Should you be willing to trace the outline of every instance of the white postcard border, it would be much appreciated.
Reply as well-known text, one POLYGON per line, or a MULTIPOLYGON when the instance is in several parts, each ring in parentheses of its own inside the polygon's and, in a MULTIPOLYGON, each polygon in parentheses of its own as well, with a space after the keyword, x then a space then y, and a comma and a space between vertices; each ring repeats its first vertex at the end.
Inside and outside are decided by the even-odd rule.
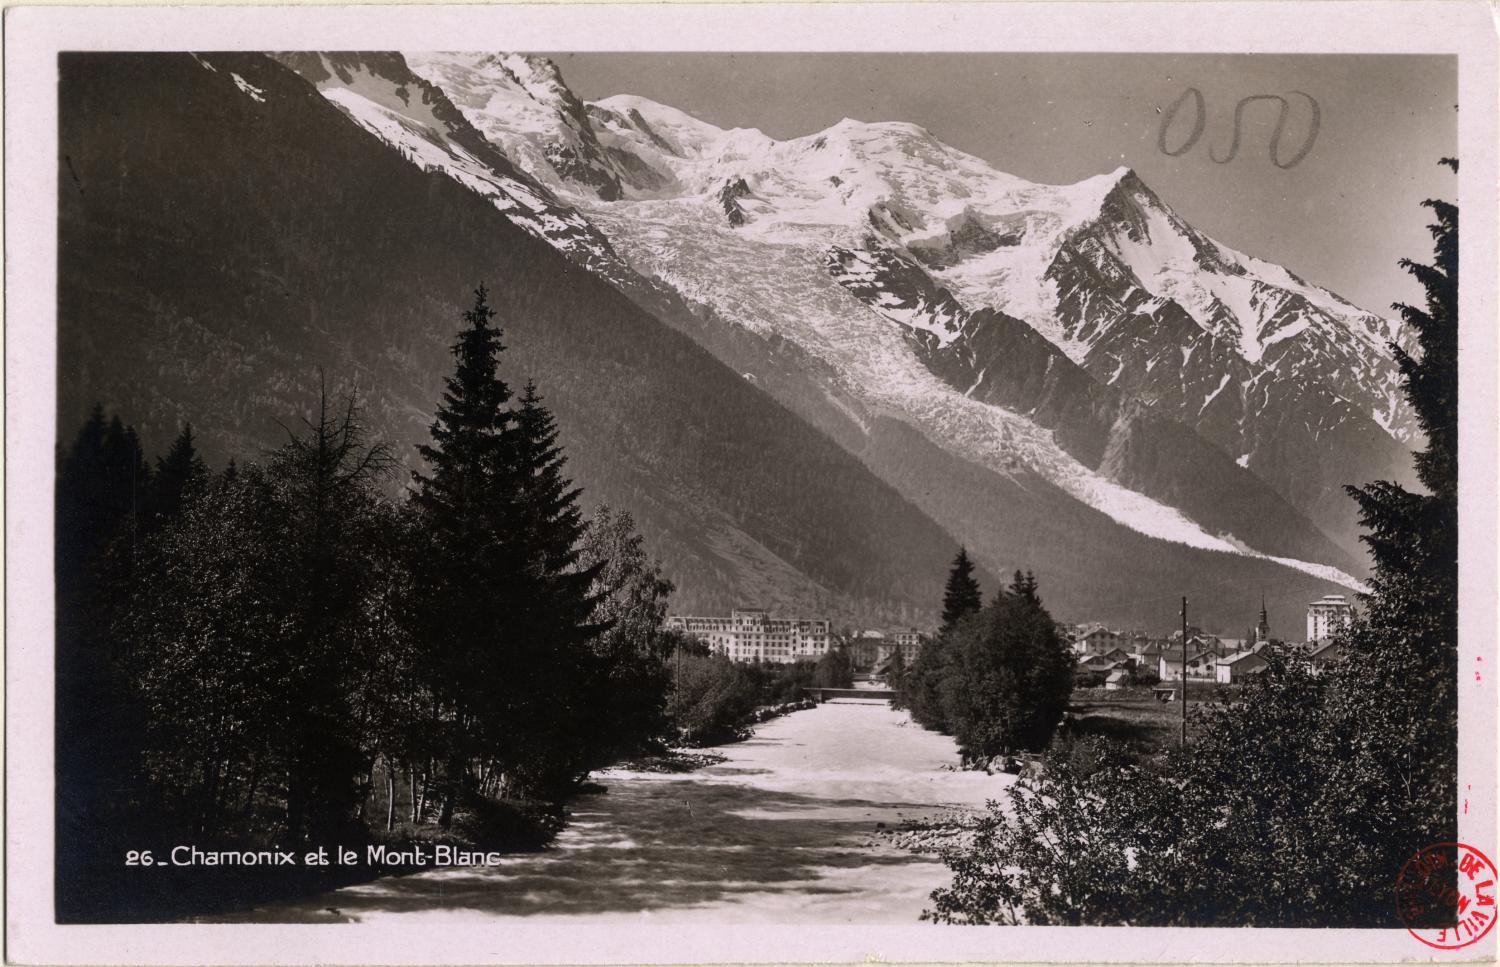
POLYGON ((1462 500, 1460 654, 1460 838, 1496 856, 1496 442, 1496 40, 1490 11, 1483 2, 1356 2, 1335 3, 968 3, 338 7, 32 7, 7 10, 5 35, 6 269, 7 828, 7 958, 18 962, 157 963, 644 963, 889 961, 1308 962, 1472 961, 1494 957, 1496 932, 1477 945, 1444 954, 1421 946, 1404 931, 890 926, 827 927, 662 923, 647 914, 630 926, 537 927, 477 924, 454 914, 452 928, 404 927, 399 918, 358 925, 190 925, 58 926, 52 922, 52 487, 55 434, 55 322, 57 175, 56 54, 61 50, 382 49, 936 51, 1346 52, 1447 53, 1459 56, 1462 239, 1460 495, 1462 500))

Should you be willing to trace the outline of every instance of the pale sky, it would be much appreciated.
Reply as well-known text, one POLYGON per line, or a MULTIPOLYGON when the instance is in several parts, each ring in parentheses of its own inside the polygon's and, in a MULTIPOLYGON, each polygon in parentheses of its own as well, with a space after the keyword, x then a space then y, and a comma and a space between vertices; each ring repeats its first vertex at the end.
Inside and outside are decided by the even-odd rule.
MULTIPOLYGON (((777 139, 807 135, 848 117, 865 121, 908 121, 1012 174, 1043 183, 1069 183, 1127 165, 1190 223, 1229 247, 1276 262, 1370 310, 1390 315, 1391 301, 1421 301, 1422 291, 1395 264, 1402 256, 1427 261, 1432 251, 1423 198, 1455 198, 1456 180, 1437 160, 1456 153, 1456 61, 1453 57, 1369 55, 549 53, 571 88, 587 101, 621 93, 650 97, 722 127, 757 127, 777 139), (1279 158, 1286 163, 1305 142, 1311 116, 1309 101, 1296 90, 1318 101, 1321 123, 1311 149, 1301 162, 1284 170, 1272 164, 1267 150, 1280 108, 1267 100, 1246 105, 1239 154, 1225 165, 1210 160, 1228 154, 1236 102, 1253 95, 1282 94, 1290 105, 1279 158), (1189 86, 1202 92, 1207 123, 1193 149, 1174 157, 1159 151, 1162 118, 1189 86)), ((1175 151, 1193 131, 1194 103, 1188 99, 1169 130, 1167 146, 1175 151)))

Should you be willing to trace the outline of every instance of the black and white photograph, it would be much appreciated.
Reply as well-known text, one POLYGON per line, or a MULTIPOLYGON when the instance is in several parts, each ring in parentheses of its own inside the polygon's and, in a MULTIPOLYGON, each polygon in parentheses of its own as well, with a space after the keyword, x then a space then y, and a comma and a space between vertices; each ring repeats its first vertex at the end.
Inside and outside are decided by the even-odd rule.
POLYGON ((1029 45, 1028 33, 1070 27, 1066 10, 1005 4, 740 8, 635 7, 365 9, 241 11, 242 33, 200 11, 41 11, 7 21, 7 246, 49 274, 7 261, 9 742, 44 758, 10 759, 8 840, 37 878, 8 863, 11 946, 42 962, 357 962, 1262 959, 1365 960, 1465 961, 1495 956, 1495 36, 1483 3, 1356 4, 1416 27, 1321 35, 1276 4, 1190 4, 1092 11, 1100 31, 1029 45), (1151 23, 1211 32, 1211 6, 1297 43, 1152 43, 1151 23), (841 37, 839 13, 874 18, 841 37))

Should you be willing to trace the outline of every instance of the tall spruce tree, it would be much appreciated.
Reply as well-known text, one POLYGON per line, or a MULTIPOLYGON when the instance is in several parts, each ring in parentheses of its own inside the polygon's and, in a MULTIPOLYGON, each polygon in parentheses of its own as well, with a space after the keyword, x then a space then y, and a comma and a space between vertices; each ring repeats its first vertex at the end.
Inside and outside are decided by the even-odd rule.
POLYGON ((904 707, 903 693, 904 680, 908 670, 903 650, 899 646, 893 651, 886 676, 887 686, 896 692, 895 708, 904 707))
POLYGON ((595 561, 580 567, 581 544, 587 528, 577 503, 580 492, 564 474, 565 461, 554 419, 543 404, 534 384, 529 381, 514 411, 515 417, 506 434, 514 484, 515 523, 507 539, 521 568, 513 586, 514 606, 511 616, 514 688, 503 726, 515 743, 509 770, 517 784, 534 793, 556 797, 584 773, 603 737, 591 732, 593 691, 588 685, 605 674, 600 657, 588 644, 603 628, 592 621, 599 598, 593 586, 605 562, 595 561))
POLYGON ((58 468, 55 489, 55 571, 59 597, 71 603, 57 609, 58 622, 68 619, 79 622, 77 641, 96 641, 106 622, 81 620, 90 610, 128 586, 137 553, 144 537, 145 508, 152 484, 150 470, 133 427, 125 425, 117 414, 106 422, 102 406, 96 405, 58 468))
MULTIPOLYGON (((1433 265, 1404 260, 1400 263, 1426 290, 1426 309, 1398 303, 1393 306, 1418 339, 1420 351, 1414 356, 1397 344, 1390 345, 1402 373, 1404 392, 1428 441, 1426 449, 1413 455, 1417 475, 1427 494, 1412 493, 1394 482, 1383 481, 1347 489, 1359 505, 1366 544, 1373 558, 1372 594, 1367 598, 1373 624, 1409 626, 1451 641, 1456 622, 1457 562, 1458 370, 1458 209, 1451 203, 1429 199, 1422 203, 1436 214, 1436 222, 1429 226, 1435 245, 1433 265)), ((1456 171, 1457 161, 1444 159, 1456 171)))
MULTIPOLYGON (((87 562, 102 544, 110 524, 105 498, 106 478, 103 459, 103 445, 108 425, 103 406, 96 403, 67 453, 59 462, 55 491, 55 563, 58 586, 60 594, 70 593, 81 584, 87 562)), ((59 620, 65 609, 58 608, 59 620)))
POLYGON ((1033 585, 1030 596, 1011 591, 1000 594, 995 602, 973 617, 963 621, 950 632, 944 686, 940 692, 944 705, 944 719, 959 743, 966 760, 973 761, 1023 749, 1035 752, 1045 749, 1063 715, 1072 687, 1073 662, 1051 616, 1045 611, 1033 585))
POLYGON ((1016 597, 1029 607, 1035 609, 1041 609, 1041 601, 1038 589, 1038 583, 1034 574, 1029 569, 1024 573, 1019 569, 1014 572, 1012 583, 1007 590, 1009 594, 1016 597))
POLYGON ((412 506, 423 541, 412 589, 418 637, 426 642, 424 663, 432 676, 431 689, 446 717, 445 781, 440 823, 449 824, 458 795, 473 781, 471 765, 481 761, 500 790, 553 796, 585 768, 588 720, 581 708, 597 670, 588 642, 600 629, 590 621, 597 602, 592 589, 599 566, 580 566, 580 541, 586 529, 577 502, 579 492, 566 477, 556 424, 532 385, 513 407, 513 393, 497 371, 502 339, 481 285, 453 350, 457 361, 432 428, 432 443, 418 448, 429 468, 416 474, 412 506))
POLYGON ((516 469, 516 505, 518 513, 518 538, 522 541, 528 570, 542 580, 552 607, 566 611, 565 618, 582 627, 594 606, 589 587, 602 564, 579 570, 580 543, 587 528, 577 502, 580 492, 564 475, 565 458, 558 442, 558 431, 554 418, 544 406, 533 382, 528 381, 518 405, 510 432, 513 441, 511 451, 516 469))
POLYGON ((457 362, 431 428, 432 443, 417 447, 429 470, 415 472, 411 508, 423 543, 413 547, 412 617, 430 687, 443 719, 441 740, 444 774, 440 824, 447 827, 475 756, 505 757, 503 718, 511 703, 513 678, 506 651, 513 642, 509 629, 524 568, 511 538, 517 532, 518 516, 514 498, 517 470, 513 456, 511 390, 498 373, 498 357, 504 349, 484 285, 475 290, 473 306, 462 315, 465 326, 451 350, 457 362))
POLYGON ((105 476, 105 499, 110 515, 129 528, 132 537, 139 526, 151 478, 150 469, 134 426, 124 424, 116 414, 111 420, 104 436, 101 451, 105 476))
POLYGON ((414 504, 432 519, 427 523, 447 530, 493 518, 499 509, 495 484, 509 474, 506 435, 514 420, 508 406, 513 392, 497 372, 498 358, 503 349, 500 327, 490 325, 496 313, 487 304, 487 290, 481 285, 475 292, 474 306, 463 314, 464 328, 451 350, 457 361, 454 375, 446 379, 442 401, 430 430, 433 443, 418 445, 418 451, 431 469, 427 474, 415 472, 414 504))
MULTIPOLYGON (((1425 309, 1402 304, 1393 306, 1417 337, 1418 351, 1410 354, 1397 344, 1391 347, 1403 375, 1403 387, 1428 443, 1414 458, 1415 471, 1426 493, 1413 492, 1387 480, 1348 490, 1357 502, 1373 564, 1370 593, 1363 598, 1366 615, 1347 637, 1348 667, 1341 671, 1340 698, 1366 691, 1384 696, 1378 709, 1364 709, 1356 702, 1331 710, 1373 737, 1382 759, 1403 764, 1379 806, 1396 805, 1389 821, 1411 832, 1392 844, 1392 853, 1454 839, 1457 810, 1458 460, 1458 370, 1459 212, 1455 205, 1437 199, 1422 203, 1437 216, 1429 228, 1435 243, 1432 265, 1404 259, 1401 264, 1426 290, 1425 309)), ((1443 160, 1457 173, 1457 161, 1443 160)))
POLYGON ((945 588, 942 616, 942 626, 944 630, 951 628, 966 615, 979 611, 982 606, 982 597, 979 585, 973 576, 975 567, 962 546, 954 560, 945 588))

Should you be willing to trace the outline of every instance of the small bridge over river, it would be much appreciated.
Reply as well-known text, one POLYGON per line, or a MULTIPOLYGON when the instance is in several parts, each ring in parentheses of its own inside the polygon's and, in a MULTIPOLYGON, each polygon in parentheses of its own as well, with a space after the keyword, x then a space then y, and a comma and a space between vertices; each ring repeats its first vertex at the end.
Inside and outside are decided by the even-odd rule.
POLYGON ((828 702, 871 702, 882 701, 887 702, 894 698, 895 691, 887 689, 863 688, 838 688, 810 687, 805 690, 809 696, 821 703, 828 702))

